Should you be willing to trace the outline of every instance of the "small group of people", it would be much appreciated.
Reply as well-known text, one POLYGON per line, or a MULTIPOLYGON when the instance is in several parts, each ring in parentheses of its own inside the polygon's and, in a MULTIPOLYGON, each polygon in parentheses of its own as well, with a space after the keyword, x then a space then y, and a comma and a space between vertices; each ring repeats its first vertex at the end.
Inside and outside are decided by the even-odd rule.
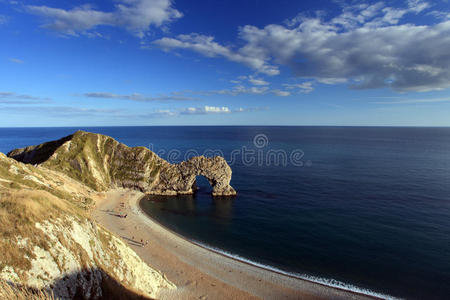
MULTIPOLYGON (((121 218, 126 218, 127 216, 127 214, 125 214, 121 212, 119 212, 125 208, 124 205, 126 204, 123 202, 121 202, 119 208, 118 207, 118 212, 115 212, 115 215, 121 218)), ((117 211, 116 209, 112 211, 117 211)))
MULTIPOLYGON (((149 242, 147 239, 144 244, 144 240, 142 239, 141 239, 140 240, 141 247, 147 246, 149 243, 149 242)), ((140 243, 136 241, 135 242, 135 238, 133 235, 132 238, 133 242, 140 243)))

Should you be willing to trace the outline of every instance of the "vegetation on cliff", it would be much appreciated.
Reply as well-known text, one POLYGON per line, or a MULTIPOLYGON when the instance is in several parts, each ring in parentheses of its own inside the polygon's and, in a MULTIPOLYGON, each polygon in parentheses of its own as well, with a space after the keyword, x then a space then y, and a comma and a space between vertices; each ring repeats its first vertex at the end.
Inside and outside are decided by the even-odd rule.
POLYGON ((92 221, 89 215, 90 208, 98 196, 94 190, 80 182, 64 174, 40 165, 36 167, 18 162, 0 153, 0 225, 0 280, 6 281, 9 285, 2 285, 0 295, 17 289, 35 294, 36 291, 52 291, 58 298, 69 299, 76 297, 95 299, 120 291, 124 299, 145 297, 155 297, 161 288, 174 288, 174 285, 161 274, 144 263, 123 241, 92 221))

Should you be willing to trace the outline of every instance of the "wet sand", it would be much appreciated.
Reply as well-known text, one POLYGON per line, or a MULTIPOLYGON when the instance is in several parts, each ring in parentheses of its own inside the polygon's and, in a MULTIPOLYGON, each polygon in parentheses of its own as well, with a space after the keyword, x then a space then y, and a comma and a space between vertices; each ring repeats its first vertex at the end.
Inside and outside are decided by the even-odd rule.
POLYGON ((142 259, 152 267, 161 271, 177 286, 176 290, 162 291, 158 298, 163 299, 307 299, 374 299, 374 297, 363 295, 284 275, 239 261, 204 248, 189 241, 161 226, 146 215, 139 207, 139 201, 144 194, 138 192, 125 190, 112 190, 98 200, 93 215, 96 221, 120 237, 131 246, 142 259), (128 215, 121 219, 120 215, 128 215))

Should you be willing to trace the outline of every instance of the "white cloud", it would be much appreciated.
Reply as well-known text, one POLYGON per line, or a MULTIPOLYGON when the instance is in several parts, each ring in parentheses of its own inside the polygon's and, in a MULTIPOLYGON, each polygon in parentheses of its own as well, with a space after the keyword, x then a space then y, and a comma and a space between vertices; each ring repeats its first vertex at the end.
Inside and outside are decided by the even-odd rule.
POLYGON ((313 83, 314 82, 304 82, 300 83, 288 84, 283 84, 284 88, 290 90, 296 90, 301 93, 309 93, 313 91, 314 90, 313 83))
POLYGON ((234 87, 233 86, 232 93, 243 94, 262 94, 266 93, 269 89, 268 87, 256 87, 254 86, 250 87, 246 87, 242 85, 238 85, 234 87))
POLYGON ((408 0, 406 3, 406 7, 387 7, 384 2, 379 2, 371 4, 361 3, 354 5, 344 5, 342 13, 329 21, 331 25, 346 29, 355 29, 362 26, 369 27, 375 27, 398 24, 401 18, 407 14, 412 13, 417 14, 430 7, 429 3, 421 0, 408 0))
MULTIPOLYGON (((418 26, 410 24, 398 25, 388 25, 397 21, 396 16, 405 14, 386 7, 381 9, 381 17, 374 17, 373 13, 369 14, 375 21, 365 23, 354 29, 345 29, 353 26, 348 22, 341 22, 342 26, 336 24, 336 19, 326 23, 317 18, 304 20, 296 27, 291 29, 278 25, 269 25, 261 29, 251 26, 246 26, 241 29, 241 36, 248 41, 246 48, 262 49, 278 62, 289 66, 299 78, 312 78, 325 83, 352 81, 351 88, 372 88, 391 87, 396 90, 403 91, 423 91, 448 88, 450 84, 450 58, 447 53, 450 48, 450 22, 445 22, 429 26, 418 26)), ((365 10, 360 10, 359 17, 365 10)), ((415 7, 414 11, 421 10, 415 7)))
POLYGON ((242 108, 242 107, 235 109, 231 109, 228 107, 224 106, 220 107, 212 106, 205 106, 201 107, 190 107, 179 110, 179 114, 186 115, 194 115, 215 114, 228 114, 235 113, 250 112, 254 112, 258 111, 265 110, 265 108, 242 108))
MULTIPOLYGON (((384 4, 380 2, 371 5, 365 4, 361 4, 346 6, 343 7, 343 12, 339 15, 330 20, 330 24, 334 26, 338 26, 342 27, 346 29, 353 29, 359 26, 364 23, 369 19, 374 17, 379 11, 379 10, 383 8, 384 4)), ((302 21, 308 20, 305 17, 302 21)))
POLYGON ((230 89, 212 90, 210 91, 198 92, 201 94, 210 95, 214 94, 225 95, 229 95, 236 96, 242 94, 250 94, 257 95, 264 94, 268 92, 269 88, 264 86, 259 87, 255 86, 250 87, 246 87, 243 85, 238 84, 234 86, 230 89))
POLYGON ((139 120, 146 120, 150 118, 164 118, 177 117, 181 115, 194 115, 217 114, 227 114, 249 112, 255 112, 268 109, 266 108, 243 108, 231 109, 227 107, 219 107, 211 106, 184 108, 176 110, 160 109, 156 109, 152 111, 147 111, 137 112, 124 109, 93 108, 69 106, 42 106, 13 106, 7 105, 3 106, 0 98, 1 110, 9 113, 23 116, 24 113, 29 113, 33 115, 39 114, 48 116, 55 119, 80 118, 92 117, 99 118, 104 118, 108 120, 117 120, 119 119, 131 122, 139 120))
POLYGON ((253 76, 249 76, 248 79, 249 82, 254 85, 260 86, 269 85, 270 83, 260 78, 254 78, 253 76))
POLYGON ((261 86, 270 85, 270 82, 267 81, 261 78, 256 77, 252 75, 248 75, 250 76, 238 76, 237 79, 234 80, 230 80, 230 82, 235 84, 238 85, 242 84, 244 82, 242 81, 247 81, 253 85, 257 86, 261 86))
POLYGON ((23 64, 24 62, 23 60, 16 58, 9 58, 8 60, 11 62, 18 64, 23 64))
MULTIPOLYGON (((163 102, 170 101, 197 101, 202 100, 196 96, 204 96, 225 95, 229 96, 250 95, 265 95, 269 93, 272 93, 278 96, 286 96, 291 93, 287 91, 273 90, 266 86, 247 86, 240 84, 236 84, 230 88, 215 90, 187 90, 172 92, 166 95, 148 96, 137 93, 129 94, 118 94, 106 92, 92 92, 81 94, 73 94, 76 96, 82 96, 90 98, 109 99, 114 99, 127 100, 139 102, 152 102, 159 101, 163 102)), ((312 91, 311 83, 306 82, 302 84, 296 84, 296 89, 302 89, 301 92, 306 93, 307 89, 312 91)), ((294 89, 294 87, 290 87, 287 89, 294 89)), ((244 79, 249 79, 246 75, 244 79)), ((242 80, 244 76, 239 78, 242 80)))
POLYGON ((407 3, 408 5, 408 9, 413 12, 418 13, 423 11, 431 6, 428 2, 421 0, 408 0, 407 3))
MULTIPOLYGON (((237 78, 240 80, 234 80, 231 82, 238 83, 230 88, 215 90, 207 90, 201 91, 187 90, 177 93, 181 95, 196 95, 209 96, 218 95, 237 96, 245 94, 246 95, 266 95, 271 93, 277 96, 287 96, 291 94, 291 92, 278 89, 271 89, 266 86, 251 86, 249 87, 239 83, 249 78, 246 76, 241 76, 237 78)), ((303 89, 302 91, 304 94, 306 90, 313 90, 312 83, 304 83, 304 87, 300 84, 296 84, 298 89, 303 89)), ((294 89, 294 87, 290 87, 290 89, 294 89)))
POLYGON ((210 57, 220 56, 232 61, 244 64, 261 73, 275 75, 279 73, 279 65, 287 65, 297 77, 327 84, 347 83, 353 89, 391 88, 397 91, 423 91, 440 90, 450 88, 450 57, 447 52, 450 47, 450 20, 446 20, 429 25, 417 25, 409 23, 402 23, 403 17, 426 12, 431 6, 425 1, 412 0, 407 2, 405 7, 389 7, 382 2, 371 4, 361 4, 344 7, 341 14, 330 19, 324 19, 322 15, 310 18, 299 16, 287 25, 270 24, 262 28, 249 25, 239 28, 238 36, 243 44, 241 48, 226 47, 214 41, 214 37, 193 34, 161 39, 153 42, 166 50, 181 49, 189 49, 210 57))
POLYGON ((160 109, 159 110, 155 110, 155 111, 148 114, 149 116, 158 117, 165 117, 176 116, 177 114, 177 113, 170 110, 166 110, 160 109))
POLYGON ((273 92, 276 96, 285 97, 291 95, 291 92, 287 91, 286 91, 275 89, 276 90, 272 90, 272 94, 273 92))
POLYGON ((179 101, 193 101, 198 99, 172 93, 171 95, 150 96, 146 96, 138 93, 128 94, 118 94, 103 92, 90 92, 88 93, 84 93, 83 96, 91 98, 115 99, 120 99, 141 102, 164 101, 172 101, 170 100, 179 101))
POLYGON ((231 111, 228 107, 222 106, 224 107, 206 106, 202 107, 189 107, 180 111, 181 114, 186 114, 190 115, 193 114, 197 114, 224 113, 231 113, 231 111))
POLYGON ((46 6, 39 6, 27 5, 27 10, 31 13, 46 17, 49 21, 43 27, 54 30, 63 34, 76 36, 80 34, 87 34, 96 27, 102 25, 121 27, 141 38, 148 32, 150 26, 160 27, 164 24, 171 22, 178 18, 182 17, 182 13, 172 7, 172 0, 117 0, 113 11, 110 12, 97 10, 90 5, 79 6, 72 9, 68 9, 54 8, 46 6))
MULTIPOLYGON (((229 88, 217 90, 186 90, 179 92, 171 93, 177 95, 199 95, 203 96, 222 95, 237 96, 243 94, 247 94, 260 95, 265 94, 269 92, 269 88, 265 86, 252 86, 248 87, 239 83, 229 88)), ((240 82, 239 80, 235 82, 240 82)))
POLYGON ((432 16, 435 18, 440 19, 450 19, 450 12, 446 11, 439 11, 435 10, 428 13, 426 14, 432 16))
POLYGON ((187 35, 178 35, 177 38, 170 38, 166 37, 152 42, 166 51, 177 49, 189 49, 199 53, 207 57, 223 57, 231 61, 244 64, 262 73, 269 75, 275 75, 279 74, 278 67, 270 65, 267 61, 268 58, 260 55, 252 55, 249 48, 248 50, 242 48, 237 51, 219 44, 213 39, 215 37, 196 34, 191 34, 187 35))
POLYGON ((206 105, 201 107, 192 107, 182 108, 175 110, 161 109, 135 116, 141 118, 154 117, 176 117, 182 115, 196 115, 219 114, 228 114, 248 112, 255 112, 265 110, 268 108, 262 108, 258 107, 254 108, 244 108, 240 107, 235 109, 232 109, 226 106, 210 106, 206 105))
POLYGON ((51 101, 51 99, 47 97, 41 97, 24 94, 19 94, 12 92, 0 92, 0 104, 32 104, 47 103, 51 101))
POLYGON ((220 107, 208 106, 204 106, 204 108, 205 112, 210 113, 229 113, 230 111, 231 110, 227 107, 220 107))
POLYGON ((175 110, 156 110, 152 112, 144 114, 141 116, 162 117, 174 117, 182 115, 202 115, 213 114, 211 115, 218 114, 228 114, 248 112, 256 112, 264 110, 267 110, 267 108, 262 108, 258 107, 252 108, 245 108, 241 107, 234 109, 232 109, 226 106, 210 106, 206 105, 201 107, 192 107, 182 108, 175 110))
POLYGON ((346 83, 347 81, 347 79, 345 78, 313 78, 320 83, 331 85, 335 84, 346 83))

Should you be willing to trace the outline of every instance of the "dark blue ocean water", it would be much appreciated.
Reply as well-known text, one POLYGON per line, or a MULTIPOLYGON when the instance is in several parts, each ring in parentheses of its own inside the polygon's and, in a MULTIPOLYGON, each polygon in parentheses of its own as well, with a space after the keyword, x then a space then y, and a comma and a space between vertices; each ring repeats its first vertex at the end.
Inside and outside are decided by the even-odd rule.
MULTIPOLYGON (((233 173, 232 184, 239 193, 235 198, 213 198, 209 195, 210 187, 206 180, 199 178, 200 191, 194 196, 172 197, 150 197, 142 202, 143 208, 156 220, 186 237, 250 260, 289 272, 325 279, 331 279, 383 294, 410 299, 448 299, 450 292, 450 128, 329 127, 108 127, 83 129, 109 135, 130 146, 146 146, 173 162, 183 159, 185 155, 202 154, 208 149, 219 150, 232 165, 233 173), (252 140, 258 135, 256 143, 252 140)), ((0 152, 59 138, 73 132, 75 128, 36 128, 32 129, 0 129, 0 152)))

